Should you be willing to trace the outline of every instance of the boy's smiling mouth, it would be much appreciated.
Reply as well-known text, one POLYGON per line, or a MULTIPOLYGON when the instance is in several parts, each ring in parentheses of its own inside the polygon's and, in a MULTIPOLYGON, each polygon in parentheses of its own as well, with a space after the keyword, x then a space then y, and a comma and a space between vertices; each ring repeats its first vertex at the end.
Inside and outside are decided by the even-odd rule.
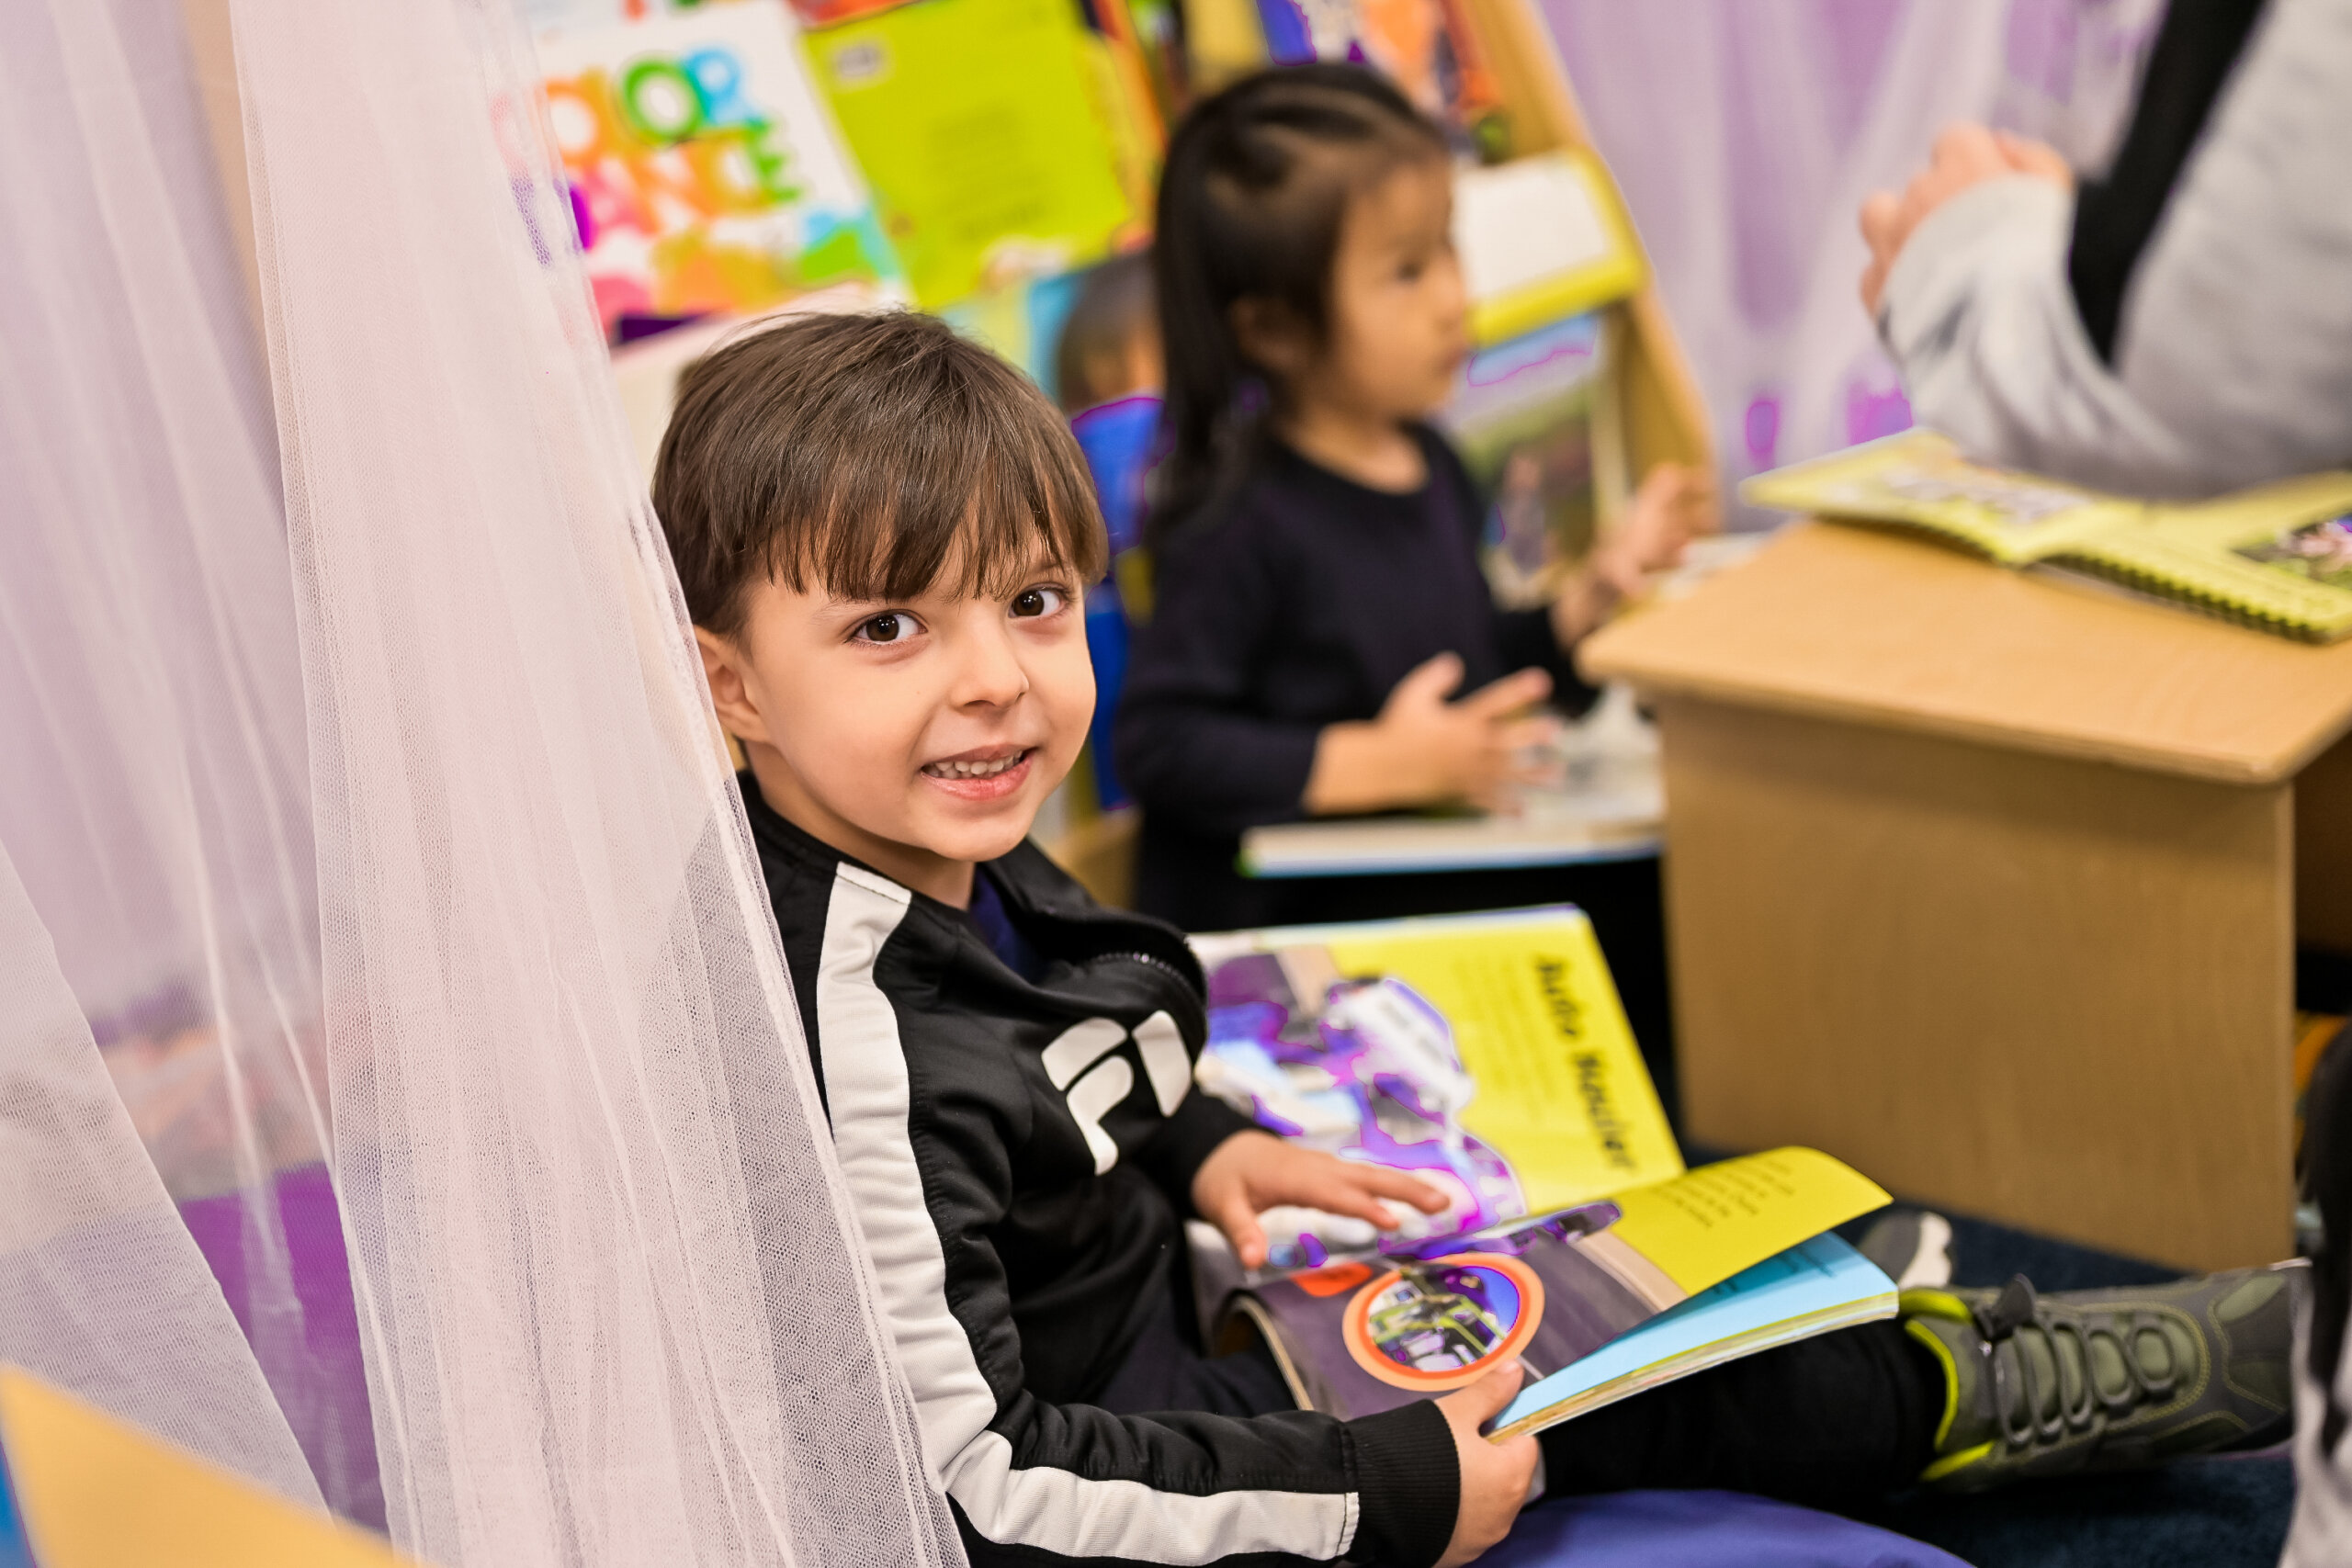
POLYGON ((998 747, 982 749, 928 763, 920 770, 923 776, 945 787, 953 795, 967 800, 991 799, 1014 792, 1025 782, 1035 748, 998 747))

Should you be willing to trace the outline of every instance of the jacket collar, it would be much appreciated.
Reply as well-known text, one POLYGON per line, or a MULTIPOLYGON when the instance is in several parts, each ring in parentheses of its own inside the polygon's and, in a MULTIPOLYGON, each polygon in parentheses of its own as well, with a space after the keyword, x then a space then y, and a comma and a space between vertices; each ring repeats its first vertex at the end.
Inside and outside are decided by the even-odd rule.
MULTIPOLYGON (((1076 961, 1118 952, 1141 953, 1177 970, 1201 996, 1206 993, 1202 973, 1181 932, 1159 920, 1126 910, 1103 908, 1089 898, 1076 882, 1026 840, 1008 854, 978 866, 975 874, 989 876, 1007 907, 1046 957, 1076 961)), ((828 880, 845 863, 897 886, 896 879, 821 840, 781 815, 765 802, 749 769, 737 775, 750 825, 762 853, 779 853, 828 880)), ((913 906, 960 932, 967 927, 964 912, 916 890, 907 889, 913 906)))

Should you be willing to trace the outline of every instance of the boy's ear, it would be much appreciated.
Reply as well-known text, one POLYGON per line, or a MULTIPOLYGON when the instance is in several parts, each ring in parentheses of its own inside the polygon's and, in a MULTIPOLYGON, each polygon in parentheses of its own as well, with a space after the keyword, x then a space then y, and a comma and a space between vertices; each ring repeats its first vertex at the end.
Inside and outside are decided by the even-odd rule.
POLYGON ((745 655, 736 644, 700 626, 694 627, 712 699, 723 728, 745 743, 769 743, 764 721, 745 676, 745 655))
POLYGON ((1313 333, 1292 308, 1279 300, 1255 296, 1239 299, 1228 308, 1228 321, 1244 359, 1280 378, 1295 378, 1309 368, 1317 348, 1313 333))

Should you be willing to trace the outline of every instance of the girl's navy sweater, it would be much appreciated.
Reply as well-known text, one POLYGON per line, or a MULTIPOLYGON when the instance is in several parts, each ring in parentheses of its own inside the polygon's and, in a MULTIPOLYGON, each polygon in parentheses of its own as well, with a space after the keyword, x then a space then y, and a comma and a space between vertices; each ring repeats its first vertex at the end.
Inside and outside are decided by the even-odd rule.
POLYGON ((1140 908, 1192 931, 1266 924, 1271 902, 1236 867, 1239 836, 1247 828, 1297 819, 1319 731, 1331 723, 1373 719, 1401 677, 1434 655, 1451 650, 1464 662, 1462 695, 1522 667, 1543 667, 1553 676, 1555 703, 1579 712, 1593 696, 1553 637, 1547 611, 1497 609, 1477 559, 1487 506, 1459 457, 1436 432, 1416 428, 1430 478, 1413 493, 1376 491, 1346 479, 1270 440, 1238 488, 1175 527, 1155 550, 1154 606, 1132 649, 1116 724, 1116 767, 1145 811, 1137 889, 1140 908))

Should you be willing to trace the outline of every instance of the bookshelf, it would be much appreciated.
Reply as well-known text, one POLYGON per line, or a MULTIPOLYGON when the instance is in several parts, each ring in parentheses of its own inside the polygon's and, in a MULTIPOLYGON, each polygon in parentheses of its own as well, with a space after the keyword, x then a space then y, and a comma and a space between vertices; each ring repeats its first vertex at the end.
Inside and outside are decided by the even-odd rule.
MULTIPOLYGON (((1634 292, 1603 310, 1609 343, 1594 418, 1594 460, 1599 513, 1604 527, 1650 468, 1668 460, 1713 472, 1713 446, 1706 411, 1654 283, 1646 278, 1634 292)), ((1533 0, 1463 0, 1464 8, 1502 89, 1513 160, 1555 151, 1583 151, 1606 166, 1592 143, 1555 42, 1533 0)), ((1048 852, 1102 901, 1122 905, 1131 897, 1136 818, 1132 810, 1102 816, 1079 808, 1066 827, 1044 841, 1048 852)), ((1215 25, 1196 43, 1210 57, 1195 60, 1201 74, 1215 84, 1244 71, 1255 25, 1246 15, 1250 0, 1202 0, 1197 15, 1215 25)))

